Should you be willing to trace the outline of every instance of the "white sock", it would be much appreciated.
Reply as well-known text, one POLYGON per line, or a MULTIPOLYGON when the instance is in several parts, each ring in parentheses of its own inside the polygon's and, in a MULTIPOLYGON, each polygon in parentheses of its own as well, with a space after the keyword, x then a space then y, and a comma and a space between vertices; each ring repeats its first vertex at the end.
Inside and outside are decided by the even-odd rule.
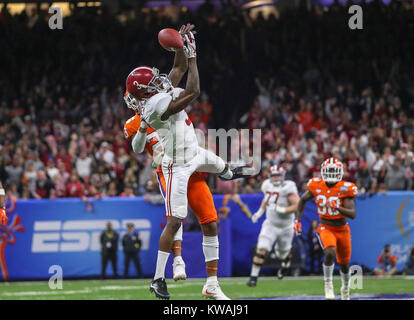
POLYGON ((219 245, 218 236, 204 236, 203 234, 203 240, 202 244, 204 256, 205 258, 205 262, 207 262, 220 259, 219 258, 219 245))
POLYGON ((169 252, 165 252, 158 250, 158 254, 157 259, 156 269, 154 277, 154 280, 160 278, 165 278, 165 269, 168 258, 170 253, 169 252))
POLYGON ((250 276, 253 277, 258 277, 260 272, 261 267, 258 266, 253 264, 252 267, 250 276))
POLYGON ((340 274, 342 283, 342 287, 346 289, 349 289, 350 276, 350 272, 346 273, 342 273, 342 271, 340 271, 340 274))
POLYGON ((207 279, 206 284, 209 285, 216 285, 218 281, 217 276, 209 276, 211 277, 207 277, 207 279))
POLYGON ((323 263, 323 267, 324 279, 325 283, 332 283, 333 278, 334 264, 335 263, 331 264, 333 265, 327 266, 324 264, 323 263))

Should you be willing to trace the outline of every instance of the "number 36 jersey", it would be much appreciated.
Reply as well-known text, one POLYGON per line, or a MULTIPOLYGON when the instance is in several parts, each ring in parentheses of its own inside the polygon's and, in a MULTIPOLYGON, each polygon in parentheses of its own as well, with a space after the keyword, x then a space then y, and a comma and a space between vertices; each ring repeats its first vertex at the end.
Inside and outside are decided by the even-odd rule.
POLYGON ((261 186, 261 190, 264 194, 267 201, 266 214, 266 219, 270 221, 274 225, 280 228, 284 228, 293 225, 294 219, 294 214, 288 213, 278 213, 276 210, 276 206, 287 207, 291 205, 287 197, 291 194, 298 194, 298 191, 295 182, 288 180, 284 180, 280 186, 276 186, 271 183, 270 179, 266 179, 261 186))
POLYGON ((329 219, 339 219, 345 217, 337 210, 326 206, 328 201, 335 201, 338 206, 343 206, 343 198, 352 198, 358 196, 358 191, 356 185, 353 183, 344 181, 340 181, 332 187, 328 187, 324 180, 316 177, 311 179, 310 179, 307 185, 307 189, 313 194, 317 208, 318 213, 320 218, 329 219))

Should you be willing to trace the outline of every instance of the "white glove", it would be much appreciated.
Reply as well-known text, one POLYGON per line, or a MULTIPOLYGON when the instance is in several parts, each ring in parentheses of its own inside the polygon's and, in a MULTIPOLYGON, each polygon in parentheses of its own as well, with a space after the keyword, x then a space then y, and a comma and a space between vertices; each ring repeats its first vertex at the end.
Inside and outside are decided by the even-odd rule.
POLYGON ((264 209, 260 208, 251 218, 252 222, 255 223, 258 221, 265 211, 264 209))
POLYGON ((276 211, 279 213, 286 213, 286 209, 287 208, 283 207, 277 205, 276 207, 276 211))
POLYGON ((190 30, 188 33, 183 36, 184 40, 184 44, 185 42, 183 49, 185 54, 187 58, 195 58, 196 56, 196 45, 194 35, 190 30))

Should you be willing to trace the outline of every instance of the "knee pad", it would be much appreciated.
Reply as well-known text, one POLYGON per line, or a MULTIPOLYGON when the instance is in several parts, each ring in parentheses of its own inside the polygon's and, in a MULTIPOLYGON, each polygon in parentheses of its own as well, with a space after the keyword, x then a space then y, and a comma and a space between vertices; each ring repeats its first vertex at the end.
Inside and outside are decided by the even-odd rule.
POLYGON ((219 259, 219 245, 218 236, 203 236, 203 244, 202 242, 203 247, 203 251, 205 258, 205 262, 213 261, 219 259))
POLYGON ((172 240, 177 241, 182 241, 183 239, 183 229, 182 222, 179 228, 176 233, 175 232, 174 239, 172 240))
POLYGON ((253 257, 255 257, 259 258, 263 260, 263 262, 255 262, 253 258, 253 264, 259 267, 261 267, 263 264, 266 258, 266 254, 255 253, 253 257))

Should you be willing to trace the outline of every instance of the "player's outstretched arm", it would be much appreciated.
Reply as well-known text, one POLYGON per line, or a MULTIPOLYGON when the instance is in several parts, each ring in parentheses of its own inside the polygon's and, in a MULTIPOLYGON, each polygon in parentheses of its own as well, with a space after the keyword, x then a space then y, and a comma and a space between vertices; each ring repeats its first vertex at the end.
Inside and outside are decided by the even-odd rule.
POLYGON ((180 48, 175 50, 174 64, 169 74, 169 77, 173 86, 173 87, 177 87, 179 84, 185 73, 187 72, 188 68, 188 59, 185 54, 183 48, 180 48))
POLYGON ((327 203, 327 206, 333 208, 334 208, 340 212, 340 213, 348 218, 353 219, 356 217, 356 213, 355 204, 354 198, 348 197, 350 198, 344 198, 343 201, 343 207, 337 207, 337 203, 333 201, 327 203))
POLYGON ((140 127, 134 136, 131 142, 131 145, 134 152, 138 154, 142 153, 144 150, 146 142, 146 134, 148 126, 144 121, 141 121, 141 123, 140 127))
MULTIPOLYGON (((176 87, 178 86, 182 78, 188 69, 188 58, 186 54, 189 54, 187 47, 183 47, 183 48, 175 50, 174 64, 169 74, 169 77, 173 86, 176 87)), ((180 35, 183 37, 184 43, 187 39, 186 37, 191 31, 193 35, 197 32, 193 31, 195 26, 191 24, 182 25, 179 31, 180 35)))
POLYGON ((296 215, 295 213, 295 218, 298 222, 300 220, 303 214, 304 209, 307 201, 311 200, 314 197, 312 193, 308 190, 306 190, 303 194, 301 198, 299 200, 297 206, 296 215))
POLYGON ((170 116, 179 112, 186 108, 189 103, 190 103, 198 97, 200 93, 200 84, 196 58, 195 40, 193 35, 190 31, 189 34, 185 36, 187 39, 186 44, 189 52, 188 65, 188 74, 187 78, 186 87, 180 94, 177 99, 171 101, 167 109, 161 117, 162 122, 163 121, 167 120, 170 116))
POLYGON ((266 194, 262 201, 259 209, 252 215, 251 219, 253 223, 256 223, 265 212, 268 203, 269 197, 269 196, 270 195, 266 194))

